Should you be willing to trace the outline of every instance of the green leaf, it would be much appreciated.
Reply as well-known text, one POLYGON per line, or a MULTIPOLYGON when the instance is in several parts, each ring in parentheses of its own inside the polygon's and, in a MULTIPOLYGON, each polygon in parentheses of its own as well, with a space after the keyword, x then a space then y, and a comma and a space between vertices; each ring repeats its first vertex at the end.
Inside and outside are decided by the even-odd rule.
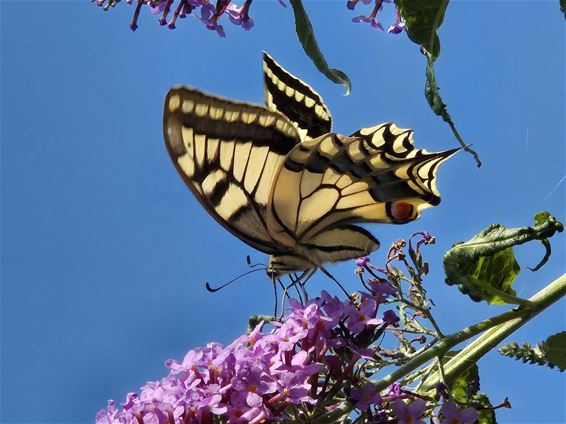
POLYGON ((334 83, 341 84, 346 87, 346 95, 349 95, 351 88, 351 82, 345 73, 337 69, 330 68, 318 46, 311 23, 303 6, 301 0, 290 0, 295 17, 296 32, 306 54, 312 59, 318 70, 334 83))
POLYGON ((407 32, 410 39, 417 44, 423 47, 430 55, 433 61, 437 59, 440 53, 440 41, 436 33, 443 21, 445 12, 449 2, 448 0, 397 0, 396 3, 400 10, 402 16, 405 21, 407 32))
POLYGON ((566 332, 562 332, 546 338, 546 341, 537 344, 534 348, 527 342, 522 345, 514 342, 502 345, 499 349, 501 355, 520 360, 524 363, 535 364, 552 368, 557 367, 561 371, 566 370, 566 332))
MULTIPOLYGON (((470 362, 470 366, 459 376, 452 382, 450 382, 450 388, 455 401, 461 404, 469 404, 471 397, 477 394, 480 388, 479 371, 477 364, 471 361, 470 362)), ((445 360, 449 360, 455 356, 456 352, 451 352, 445 355, 445 360)))
POLYGON ((561 332, 549 337, 543 344, 547 360, 552 364, 555 365, 563 372, 566 368, 566 332, 561 332))
POLYGON ((496 416, 492 404, 486 394, 480 393, 475 396, 474 403, 473 407, 475 408, 479 416, 478 420, 476 424, 497 424, 496 416))
POLYGON ((548 238, 563 230, 563 225, 547 212, 541 212, 534 216, 536 226, 509 229, 499 224, 493 224, 465 243, 461 242, 456 244, 444 255, 443 260, 446 276, 446 283, 450 285, 458 284, 461 291, 476 301, 486 300, 489 304, 515 303, 522 304, 526 302, 516 297, 512 285, 519 272, 519 267, 515 259, 512 247, 534 240, 541 240, 547 251, 542 261, 535 269, 540 268, 546 261, 550 255, 550 245, 548 238))
POLYGON ((440 42, 437 32, 443 21, 445 13, 449 0, 397 0, 396 2, 405 21, 408 35, 412 41, 421 46, 427 58, 425 92, 425 96, 433 112, 444 120, 450 127, 455 137, 461 145, 464 150, 472 154, 478 166, 481 166, 481 162, 477 153, 468 147, 460 135, 451 117, 448 112, 446 105, 441 98, 434 71, 434 62, 438 57, 440 53, 440 42))
POLYGON ((566 0, 560 0, 560 9, 565 16, 566 19, 566 0))
MULTIPOLYGON (((480 388, 479 366, 470 360, 470 366, 459 376, 453 382, 449 382, 450 389, 454 400, 459 406, 462 409, 470 407, 474 408, 479 415, 478 424, 495 424, 496 420, 492 405, 487 395, 479 392, 480 388)), ((443 362, 453 358, 458 352, 450 352, 444 355, 443 362)))
POLYGON ((478 154, 467 145, 460 135, 451 117, 448 112, 447 108, 440 95, 439 88, 436 81, 433 64, 434 59, 429 54, 428 58, 426 72, 425 95, 430 107, 434 113, 442 118, 450 127, 455 137, 463 148, 463 150, 469 152, 474 158, 479 168, 481 165, 481 161, 478 154))

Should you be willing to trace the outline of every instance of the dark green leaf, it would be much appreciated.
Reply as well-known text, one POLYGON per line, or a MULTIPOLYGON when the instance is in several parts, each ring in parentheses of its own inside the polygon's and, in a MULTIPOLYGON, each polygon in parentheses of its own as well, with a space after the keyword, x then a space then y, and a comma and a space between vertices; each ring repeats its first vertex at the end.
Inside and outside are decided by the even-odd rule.
POLYGON ((536 272, 537 271, 544 266, 550 257, 551 255, 551 247, 550 243, 548 239, 542 239, 541 242, 545 248, 545 255, 539 263, 533 268, 527 267, 530 271, 536 272))
POLYGON ((473 407, 478 412, 479 418, 476 424, 497 424, 496 416, 492 404, 486 394, 480 393, 475 396, 473 407))
MULTIPOLYGON (((454 399, 458 403, 467 405, 470 401, 472 397, 478 393, 480 387, 479 372, 477 364, 471 361, 470 360, 469 366, 465 371, 452 382, 448 382, 454 399)), ((445 361, 453 358, 457 352, 451 352, 445 355, 445 361)))
POLYGON ((432 57, 428 56, 426 72, 425 96, 430 106, 434 113, 442 118, 450 127, 454 135, 464 150, 472 154, 479 168, 481 166, 481 162, 477 153, 468 146, 464 141, 457 130, 457 129, 448 112, 446 105, 441 98, 435 76, 432 57))
POLYGON ((312 59, 318 70, 322 73, 329 79, 335 83, 341 84, 346 87, 346 96, 351 92, 351 82, 345 73, 337 69, 330 68, 318 46, 311 23, 303 6, 301 0, 290 0, 295 17, 296 32, 306 54, 312 59))
MULTIPOLYGON (((470 407, 474 408, 479 415, 478 424, 495 424, 496 420, 492 405, 489 399, 484 393, 480 393, 480 382, 479 369, 477 364, 470 361, 470 366, 459 376, 452 382, 448 382, 454 401, 458 403, 459 407, 462 409, 470 407)), ((455 356, 458 352, 450 352, 444 355, 443 362, 447 361, 455 356)))
MULTIPOLYGON (((535 216, 535 226, 509 229, 499 224, 492 225, 466 242, 458 243, 444 255, 443 261, 446 274, 446 281, 449 285, 458 284, 461 291, 477 301, 484 300, 491 304, 512 303, 525 303, 519 299, 515 298, 515 293, 511 286, 519 272, 519 268, 513 253, 512 247, 534 240, 540 240, 545 246, 549 245, 547 238, 563 230, 563 225, 547 212, 541 212, 535 216)), ((543 260, 545 262, 549 254, 547 249, 547 254, 543 260)))
POLYGON ((406 26, 409 38, 423 49, 427 59, 425 92, 425 96, 433 112, 448 123, 454 135, 464 150, 470 153, 474 156, 476 163, 481 167, 481 162, 476 152, 469 148, 462 138, 457 130, 453 121, 448 112, 446 105, 441 98, 435 76, 433 64, 440 54, 440 42, 437 32, 444 19, 445 12, 449 2, 448 0, 397 0, 396 2, 405 21, 406 26))
POLYGON ((566 332, 562 332, 549 337, 544 344, 544 350, 546 354, 546 358, 550 363, 556 365, 563 372, 566 368, 566 332))
POLYGON ((433 61, 436 60, 440 53, 440 42, 436 32, 442 23, 444 18, 445 11, 449 2, 448 0, 397 0, 396 2, 405 21, 408 35, 411 40, 425 49, 430 55, 433 61))
POLYGON ((565 16, 566 19, 566 0, 560 0, 560 9, 565 16))
POLYGON ((431 108, 435 114, 441 116, 446 123, 452 123, 451 118, 448 112, 445 104, 440 96, 439 89, 436 82, 433 65, 433 60, 430 56, 427 62, 426 75, 425 92, 425 96, 431 108))

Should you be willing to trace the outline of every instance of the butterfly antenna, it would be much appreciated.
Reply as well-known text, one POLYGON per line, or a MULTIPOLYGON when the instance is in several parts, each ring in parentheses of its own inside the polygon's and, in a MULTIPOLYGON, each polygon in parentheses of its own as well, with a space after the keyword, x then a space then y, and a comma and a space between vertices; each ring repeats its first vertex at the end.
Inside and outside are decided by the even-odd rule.
POLYGON ((320 266, 319 268, 323 273, 334 281, 346 295, 350 301, 353 301, 354 300, 350 295, 335 277, 327 271, 324 267, 320 266))
POLYGON ((260 271, 263 269, 253 269, 251 270, 246 272, 234 278, 226 283, 221 285, 221 286, 214 288, 207 282, 205 284, 207 291, 212 292, 216 292, 231 284, 232 283, 245 276, 258 271, 260 271))

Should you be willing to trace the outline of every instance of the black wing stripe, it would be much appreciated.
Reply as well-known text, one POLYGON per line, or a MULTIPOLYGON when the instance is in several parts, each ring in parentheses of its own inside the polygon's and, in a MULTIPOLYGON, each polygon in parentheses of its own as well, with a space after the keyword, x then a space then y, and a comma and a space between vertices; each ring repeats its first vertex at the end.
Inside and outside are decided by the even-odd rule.
POLYGON ((265 101, 269 109, 278 111, 284 115, 297 126, 304 139, 312 139, 331 131, 331 115, 321 96, 307 84, 289 73, 267 54, 264 51, 264 79, 265 101))
POLYGON ((193 128, 193 131, 198 134, 205 134, 212 138, 231 140, 242 142, 254 140, 254 145, 259 146, 267 146, 277 153, 281 154, 285 154, 297 143, 294 138, 279 131, 273 131, 273 128, 263 126, 256 122, 251 123, 218 121, 190 114, 183 114, 181 123, 184 127, 193 128))
POLYGON ((292 122, 296 122, 300 129, 304 129, 309 138, 315 138, 328 132, 330 128, 329 121, 321 118, 313 112, 313 108, 306 107, 306 104, 299 102, 284 93, 266 76, 265 81, 265 88, 272 96, 271 100, 286 117, 292 122))

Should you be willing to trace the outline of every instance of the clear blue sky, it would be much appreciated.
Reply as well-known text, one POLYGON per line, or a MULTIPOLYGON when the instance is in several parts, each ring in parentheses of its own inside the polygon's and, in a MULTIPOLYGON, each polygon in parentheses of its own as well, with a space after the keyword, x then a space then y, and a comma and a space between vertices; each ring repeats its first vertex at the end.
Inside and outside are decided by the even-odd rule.
MULTIPOLYGON (((244 331, 249 315, 273 310, 272 287, 259 272, 218 294, 206 293, 203 282, 222 282, 245 270, 245 256, 250 253, 257 262, 267 259, 222 229, 199 205, 181 181, 169 159, 162 138, 162 106, 166 92, 173 84, 188 84, 234 99, 262 103, 261 50, 266 50, 282 64, 318 89, 331 109, 336 131, 346 134, 387 120, 415 130, 416 145, 435 151, 457 146, 447 126, 430 112, 423 96, 424 58, 406 36, 387 36, 366 25, 353 23, 344 1, 306 1, 318 38, 331 66, 344 70, 352 80, 351 96, 319 74, 301 49, 294 34, 291 8, 283 9, 276 0, 254 2, 251 13, 257 25, 249 34, 226 23, 227 39, 221 39, 193 19, 179 22, 174 32, 160 27, 146 9, 136 34, 127 28, 134 8, 124 2, 107 14, 87 1, 1 1, 1 195, 2 286, 1 299, 1 423, 90 423, 109 397, 121 401, 128 391, 136 391, 145 381, 166 375, 165 359, 183 357, 185 351, 212 341, 229 342, 244 331)), ((442 52, 437 67, 439 86, 464 139, 479 152, 485 165, 478 171, 469 155, 459 154, 440 169, 441 206, 425 212, 422 220, 406 226, 368 226, 384 246, 423 228, 436 235, 439 243, 427 251, 432 270, 427 287, 437 306, 438 321, 447 333, 508 308, 474 304, 444 283, 440 257, 455 241, 466 240, 493 222, 520 227, 531 223, 535 212, 545 209, 565 221, 565 49, 564 20, 555 1, 452 1, 441 30, 442 52)), ((521 364, 493 353, 480 362, 482 388, 496 404, 508 395, 514 409, 499 412, 500 423, 565 423, 565 376, 557 371, 521 364)), ((549 264, 536 274, 524 269, 515 288, 526 298, 564 272, 564 235, 553 239, 554 254, 549 264)), ((512 340, 537 342, 565 328, 564 301, 516 333, 512 340)), ((542 246, 518 248, 520 264, 533 267, 543 254, 542 246)), ((357 287, 352 263, 330 268, 351 291, 357 287)), ((312 289, 336 289, 319 276, 312 289)), ((384 260, 385 248, 372 257, 376 264, 384 260)), ((393 19, 390 6, 383 23, 393 19)))

